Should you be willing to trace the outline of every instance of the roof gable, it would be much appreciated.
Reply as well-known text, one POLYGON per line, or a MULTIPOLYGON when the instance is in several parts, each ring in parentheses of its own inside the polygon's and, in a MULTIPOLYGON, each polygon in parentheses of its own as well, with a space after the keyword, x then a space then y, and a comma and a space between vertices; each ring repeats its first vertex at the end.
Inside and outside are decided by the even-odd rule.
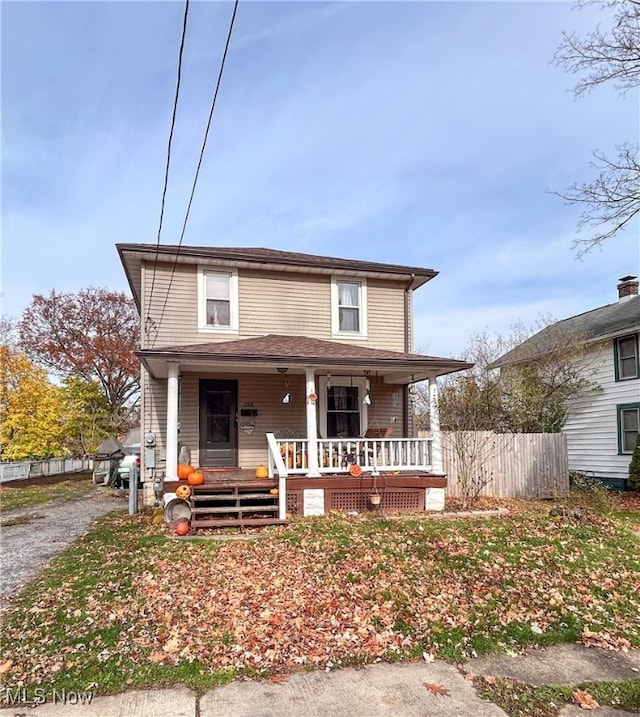
POLYGON ((559 321, 544 328, 493 362, 492 367, 500 367, 529 360, 545 354, 557 345, 559 339, 580 341, 582 343, 591 343, 618 335, 640 331, 640 295, 633 298, 600 307, 578 315, 559 321))

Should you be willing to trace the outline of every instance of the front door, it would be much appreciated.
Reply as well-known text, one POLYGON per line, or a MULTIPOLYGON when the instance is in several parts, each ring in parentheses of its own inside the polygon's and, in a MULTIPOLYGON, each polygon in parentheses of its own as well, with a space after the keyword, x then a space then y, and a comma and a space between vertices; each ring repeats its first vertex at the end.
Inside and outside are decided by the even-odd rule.
POLYGON ((237 381, 204 379, 199 381, 199 429, 200 451, 200 466, 225 467, 237 466, 237 381))

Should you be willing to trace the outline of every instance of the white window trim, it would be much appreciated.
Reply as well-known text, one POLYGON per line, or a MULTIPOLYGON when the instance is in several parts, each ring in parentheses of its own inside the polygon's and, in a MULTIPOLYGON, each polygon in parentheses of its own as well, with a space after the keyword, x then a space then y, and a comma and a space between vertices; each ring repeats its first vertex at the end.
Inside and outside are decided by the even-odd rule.
POLYGON ((359 340, 367 340, 368 336, 367 284, 366 279, 343 276, 332 276, 331 283, 331 306, 332 338, 347 338, 359 340), (356 332, 352 331, 340 331, 339 316, 339 298, 338 283, 359 283, 360 317, 360 331, 356 332))
MULTIPOLYGON (((367 430, 368 424, 368 406, 362 402, 366 392, 366 379, 363 377, 331 376, 331 386, 354 386, 358 387, 358 399, 360 403, 360 436, 367 430)), ((319 427, 321 436, 327 438, 327 376, 319 376, 319 398, 318 402, 319 418, 319 427)))
POLYGON ((229 334, 237 334, 239 331, 239 325, 238 274, 237 269, 221 269, 210 267, 198 266, 198 331, 202 333, 229 334), (228 274, 230 278, 230 326, 213 326, 207 324, 206 315, 206 274, 228 274))

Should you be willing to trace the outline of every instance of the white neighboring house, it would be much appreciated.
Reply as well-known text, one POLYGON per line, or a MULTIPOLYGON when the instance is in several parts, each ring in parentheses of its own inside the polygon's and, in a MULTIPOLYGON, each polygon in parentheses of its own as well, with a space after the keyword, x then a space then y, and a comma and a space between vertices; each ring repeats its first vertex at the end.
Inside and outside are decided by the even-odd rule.
POLYGON ((543 347, 551 334, 556 335, 560 332, 568 337, 579 335, 585 342, 586 353, 584 359, 585 377, 599 386, 598 390, 587 391, 573 401, 563 430, 567 437, 569 468, 599 479, 614 488, 625 490, 629 465, 640 426, 640 300, 637 276, 624 276, 618 282, 618 301, 557 322, 537 333, 496 361, 495 366, 504 367, 524 360, 543 347))

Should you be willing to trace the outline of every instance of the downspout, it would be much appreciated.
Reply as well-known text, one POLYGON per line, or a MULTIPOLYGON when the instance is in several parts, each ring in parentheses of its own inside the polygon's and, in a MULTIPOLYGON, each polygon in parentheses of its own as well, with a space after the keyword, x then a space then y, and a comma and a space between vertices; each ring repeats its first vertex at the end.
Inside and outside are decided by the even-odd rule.
MULTIPOLYGON (((415 278, 415 274, 411 273, 409 282, 404 290, 404 352, 409 353, 411 349, 410 328, 410 318, 409 309, 410 305, 409 296, 409 291, 411 291, 415 278)), ((403 420, 406 437, 412 437, 413 431, 413 426, 410 414, 409 387, 405 384, 403 388, 403 420)))

